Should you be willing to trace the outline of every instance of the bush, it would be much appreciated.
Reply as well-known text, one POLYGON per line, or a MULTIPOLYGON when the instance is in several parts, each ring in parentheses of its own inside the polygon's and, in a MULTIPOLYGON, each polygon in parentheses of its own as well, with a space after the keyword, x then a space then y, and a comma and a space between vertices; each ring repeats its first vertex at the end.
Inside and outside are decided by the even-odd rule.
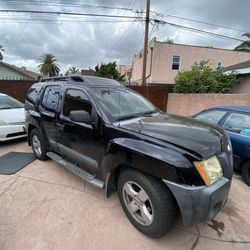
POLYGON ((236 84, 238 81, 237 77, 235 73, 225 74, 223 69, 219 68, 213 69, 209 66, 208 61, 203 61, 203 62, 194 64, 189 71, 182 71, 178 72, 175 78, 174 92, 181 93, 228 93, 234 84, 236 84))

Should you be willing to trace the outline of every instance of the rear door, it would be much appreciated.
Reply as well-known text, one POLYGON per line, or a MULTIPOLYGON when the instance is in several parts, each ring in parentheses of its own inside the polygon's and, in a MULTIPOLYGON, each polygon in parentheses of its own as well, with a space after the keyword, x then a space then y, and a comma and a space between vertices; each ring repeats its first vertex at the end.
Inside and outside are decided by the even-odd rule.
POLYGON ((58 85, 53 85, 51 86, 46 86, 41 100, 40 102, 39 109, 41 115, 43 126, 40 126, 44 129, 43 133, 44 132, 49 142, 52 149, 57 151, 57 146, 56 142, 57 136, 57 125, 59 106, 60 95, 61 89, 62 87, 58 85))
POLYGON ((237 169, 237 167, 242 160, 250 157, 250 115, 245 113, 237 112, 231 112, 224 122, 223 124, 223 128, 227 131, 230 137, 233 149, 234 163, 234 165, 237 169))

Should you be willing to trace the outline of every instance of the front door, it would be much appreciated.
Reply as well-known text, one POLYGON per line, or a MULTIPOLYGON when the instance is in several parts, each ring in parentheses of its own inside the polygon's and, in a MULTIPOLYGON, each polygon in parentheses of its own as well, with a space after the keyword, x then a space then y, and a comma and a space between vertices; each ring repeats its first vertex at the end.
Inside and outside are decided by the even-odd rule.
POLYGON ((79 167, 84 169, 93 174, 97 174, 103 151, 101 144, 101 139, 97 123, 99 122, 95 119, 96 113, 89 99, 86 94, 83 90, 75 89, 71 89, 67 89, 63 101, 63 107, 61 111, 60 117, 57 124, 58 128, 58 147, 61 154, 63 156, 79 167), (86 111, 90 114, 93 124, 88 124, 70 121, 70 112, 75 110, 82 110, 86 111))

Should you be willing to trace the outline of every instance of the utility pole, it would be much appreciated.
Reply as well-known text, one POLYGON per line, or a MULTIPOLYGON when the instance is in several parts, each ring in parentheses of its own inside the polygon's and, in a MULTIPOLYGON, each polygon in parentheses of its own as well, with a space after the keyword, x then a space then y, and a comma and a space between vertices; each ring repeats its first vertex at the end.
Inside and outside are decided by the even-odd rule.
POLYGON ((146 5, 146 15, 145 26, 144 43, 143 60, 142 77, 142 85, 144 86, 148 85, 146 83, 146 73, 147 57, 148 38, 149 25, 150 19, 150 0, 147 0, 146 5))

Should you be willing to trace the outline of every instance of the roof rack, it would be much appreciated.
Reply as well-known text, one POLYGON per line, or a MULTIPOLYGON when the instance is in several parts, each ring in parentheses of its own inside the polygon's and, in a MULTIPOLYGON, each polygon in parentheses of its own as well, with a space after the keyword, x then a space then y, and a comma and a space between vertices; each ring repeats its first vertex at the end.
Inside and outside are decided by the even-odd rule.
POLYGON ((84 78, 82 76, 78 75, 72 75, 70 76, 61 76, 51 77, 41 78, 40 80, 41 82, 52 81, 69 81, 80 82, 84 82, 84 78))

